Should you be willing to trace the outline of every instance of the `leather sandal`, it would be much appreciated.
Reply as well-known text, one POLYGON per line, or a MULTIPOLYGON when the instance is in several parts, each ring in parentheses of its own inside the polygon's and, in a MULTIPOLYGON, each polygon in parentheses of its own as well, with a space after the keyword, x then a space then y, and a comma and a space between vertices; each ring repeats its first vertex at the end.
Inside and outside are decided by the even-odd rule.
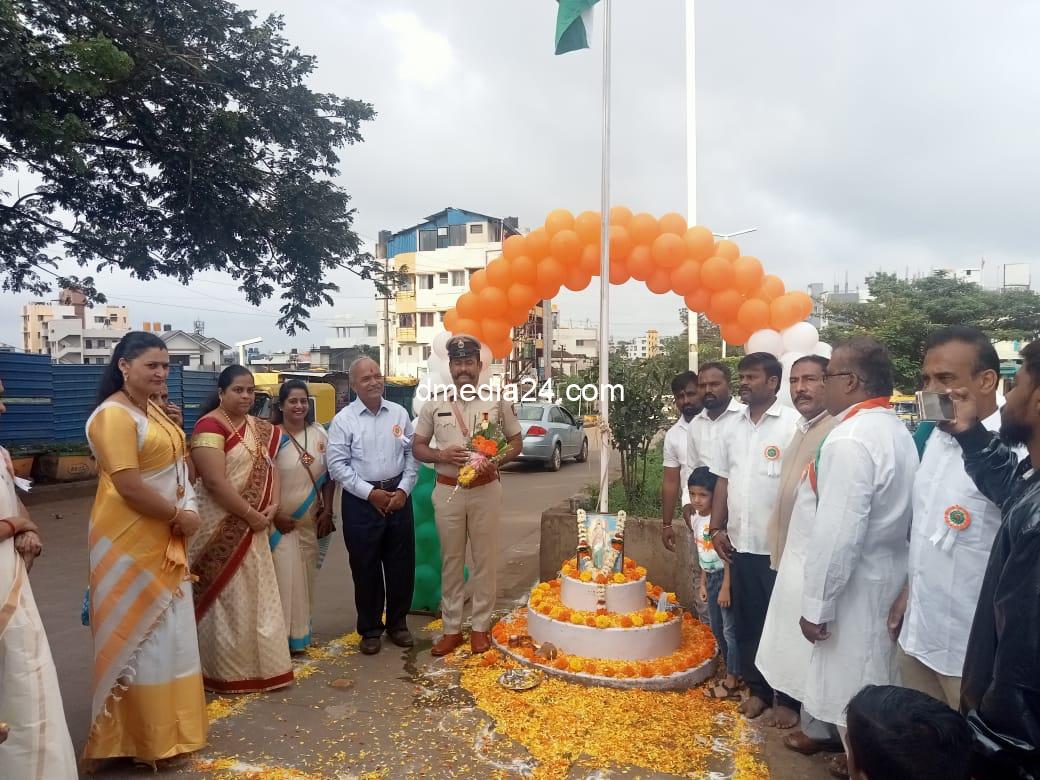
POLYGON ((800 730, 798 730, 784 736, 782 741, 786 748, 804 755, 811 756, 821 752, 836 753, 842 753, 844 749, 839 739, 827 740, 817 740, 810 737, 800 730))

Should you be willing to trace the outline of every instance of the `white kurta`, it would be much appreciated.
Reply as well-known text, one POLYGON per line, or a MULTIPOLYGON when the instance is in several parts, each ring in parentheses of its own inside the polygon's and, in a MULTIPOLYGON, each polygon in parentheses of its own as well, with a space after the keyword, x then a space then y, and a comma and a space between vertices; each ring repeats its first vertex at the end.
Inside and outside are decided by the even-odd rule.
MULTIPOLYGON (((951 435, 937 429, 929 437, 915 481, 913 515, 909 559, 909 598, 900 643, 905 652, 941 675, 961 677, 971 627, 990 552, 1001 522, 1001 511, 979 491, 965 470, 960 446, 951 435), (961 532, 947 527, 946 514, 960 509, 970 517, 970 525, 961 532)), ((1000 427, 1001 418, 999 410, 982 422, 988 430, 995 431, 1000 427)))
POLYGON ((688 429, 687 455, 689 471, 701 466, 712 468, 717 436, 724 424, 744 410, 745 405, 735 398, 731 398, 727 407, 719 417, 713 420, 708 414, 708 409, 703 409, 690 423, 688 429))
POLYGON ((804 698, 806 677, 813 646, 801 632, 799 622, 801 616, 805 569, 811 534, 816 514, 816 496, 804 472, 796 490, 786 542, 768 608, 755 664, 771 687, 799 701, 804 698))
POLYGON ((844 727, 846 706, 851 697, 867 684, 899 684, 895 645, 887 631, 887 612, 906 579, 908 548, 907 537, 912 511, 913 481, 919 458, 911 436, 891 409, 866 409, 839 423, 829 434, 821 450, 818 477, 819 499, 807 556, 802 615, 814 624, 826 623, 831 637, 814 645, 806 678, 805 708, 817 718, 844 727))

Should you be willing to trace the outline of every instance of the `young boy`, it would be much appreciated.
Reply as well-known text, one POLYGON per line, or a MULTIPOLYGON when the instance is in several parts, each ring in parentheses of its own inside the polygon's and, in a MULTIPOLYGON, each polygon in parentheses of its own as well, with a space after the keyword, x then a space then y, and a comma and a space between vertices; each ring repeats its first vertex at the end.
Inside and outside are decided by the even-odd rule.
POLYGON ((719 557, 712 544, 709 528, 711 507, 716 478, 706 466, 694 469, 689 478, 688 485, 693 511, 689 522, 697 545, 700 570, 698 591, 700 600, 707 604, 710 625, 725 664, 726 673, 723 679, 707 692, 711 698, 737 698, 740 686, 740 668, 735 633, 735 615, 731 606, 729 565, 719 557))
POLYGON ((967 780, 971 775, 972 736, 970 727, 963 717, 945 704, 923 693, 902 687, 867 685, 851 699, 846 708, 848 761, 849 775, 854 780, 967 780))

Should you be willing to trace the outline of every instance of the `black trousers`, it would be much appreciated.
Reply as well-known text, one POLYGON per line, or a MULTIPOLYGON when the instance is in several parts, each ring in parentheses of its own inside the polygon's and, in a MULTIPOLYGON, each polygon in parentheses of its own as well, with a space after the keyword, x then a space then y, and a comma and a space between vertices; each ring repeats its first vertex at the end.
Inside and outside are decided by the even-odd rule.
POLYGON ((354 585, 357 616, 357 632, 364 638, 381 636, 384 630, 391 631, 407 627, 406 620, 413 599, 415 552, 413 510, 410 497, 400 509, 383 517, 367 500, 361 500, 344 489, 342 503, 343 533, 354 585), (385 627, 382 619, 385 605, 385 627))
POLYGON ((736 612, 736 629, 742 672, 751 694, 772 706, 774 692, 756 666, 755 661, 767 611, 777 573, 770 568, 770 556, 738 552, 734 552, 731 574, 733 606, 736 612))

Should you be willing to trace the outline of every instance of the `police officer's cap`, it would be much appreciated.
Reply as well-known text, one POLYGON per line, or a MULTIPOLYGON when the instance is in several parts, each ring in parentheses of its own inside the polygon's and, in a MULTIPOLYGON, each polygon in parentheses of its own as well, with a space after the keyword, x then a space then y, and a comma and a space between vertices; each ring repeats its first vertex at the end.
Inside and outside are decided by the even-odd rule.
POLYGON ((460 334, 451 337, 447 346, 447 352, 449 359, 455 359, 473 356, 479 356, 481 347, 479 342, 475 337, 465 334, 460 334))

